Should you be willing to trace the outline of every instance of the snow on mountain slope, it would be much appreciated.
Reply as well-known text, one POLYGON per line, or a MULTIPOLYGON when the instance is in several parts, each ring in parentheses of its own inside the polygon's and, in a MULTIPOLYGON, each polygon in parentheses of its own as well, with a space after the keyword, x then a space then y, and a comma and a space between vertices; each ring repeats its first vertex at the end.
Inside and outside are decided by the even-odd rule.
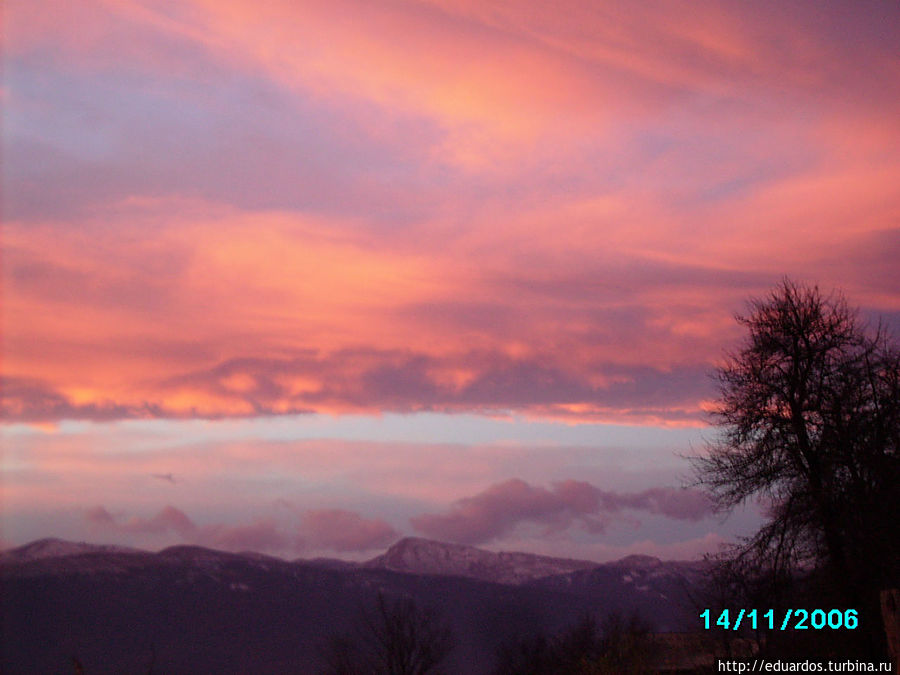
POLYGON ((97 545, 80 542, 71 542, 54 538, 46 538, 15 548, 0 552, 0 563, 17 563, 50 558, 55 558, 86 554, 107 553, 142 553, 137 549, 108 545, 97 545))
POLYGON ((288 561, 252 552, 233 553, 186 545, 171 547, 157 553, 122 547, 69 542, 58 539, 44 539, 0 553, 0 564, 10 573, 42 574, 57 569, 85 573, 116 570, 120 572, 146 566, 188 564, 198 569, 214 570, 234 562, 242 560, 263 571, 271 566, 297 566, 339 570, 365 569, 384 570, 409 574, 460 577, 510 585, 540 583, 554 588, 593 586, 602 577, 604 586, 612 580, 641 589, 650 581, 695 577, 698 571, 698 563, 663 562, 651 556, 633 555, 608 564, 516 552, 492 552, 474 547, 413 537, 398 540, 384 553, 364 563, 325 559, 288 561))

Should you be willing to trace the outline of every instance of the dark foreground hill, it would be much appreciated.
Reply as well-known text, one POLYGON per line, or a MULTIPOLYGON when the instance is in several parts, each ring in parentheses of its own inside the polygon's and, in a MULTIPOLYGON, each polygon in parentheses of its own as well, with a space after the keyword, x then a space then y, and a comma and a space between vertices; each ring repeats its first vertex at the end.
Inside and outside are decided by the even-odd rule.
POLYGON ((446 665, 449 672, 474 673, 490 671, 500 645, 515 637, 560 631, 586 613, 638 612, 662 632, 692 628, 693 616, 684 589, 695 581, 700 571, 698 564, 666 563, 637 556, 605 565, 519 554, 500 554, 422 540, 402 540, 382 556, 362 565, 338 565, 331 561, 286 561, 256 554, 235 554, 182 545, 157 553, 96 547, 44 540, 0 555, 2 634, 0 641, 0 673, 73 673, 73 658, 80 660, 87 675, 109 673, 185 673, 315 673, 321 665, 321 647, 333 635, 353 629, 379 592, 388 598, 410 597, 421 607, 432 607, 451 626, 458 642, 446 665))

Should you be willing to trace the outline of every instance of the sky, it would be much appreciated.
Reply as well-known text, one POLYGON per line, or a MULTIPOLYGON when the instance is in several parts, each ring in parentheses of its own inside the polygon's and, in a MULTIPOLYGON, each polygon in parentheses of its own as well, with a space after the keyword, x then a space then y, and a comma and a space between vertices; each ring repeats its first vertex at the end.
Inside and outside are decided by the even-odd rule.
POLYGON ((710 414, 718 394, 711 373, 743 337, 734 317, 784 277, 843 292, 866 319, 900 327, 900 4, 881 1, 655 1, 289 0, 8 0, 3 6, 2 139, 2 452, 0 544, 10 546, 49 536, 153 549, 183 543, 296 557, 368 558, 404 535, 602 561, 638 552, 671 559, 697 557, 754 530, 760 519, 758 504, 719 514, 691 483, 690 461, 716 434, 710 414))

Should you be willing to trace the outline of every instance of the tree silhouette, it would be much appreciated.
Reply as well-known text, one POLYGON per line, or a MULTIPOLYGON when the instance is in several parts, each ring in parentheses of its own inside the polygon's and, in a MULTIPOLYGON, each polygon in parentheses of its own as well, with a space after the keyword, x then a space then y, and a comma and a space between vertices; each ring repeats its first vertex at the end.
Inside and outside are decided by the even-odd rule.
POLYGON ((372 608, 362 610, 360 623, 354 635, 340 635, 333 637, 324 650, 326 664, 325 675, 427 675, 436 672, 455 646, 455 639, 451 630, 435 611, 421 608, 410 598, 387 599, 383 593, 379 593, 372 608))
POLYGON ((501 645, 493 675, 606 675, 622 673, 638 674, 652 671, 651 657, 653 650, 650 638, 651 626, 636 614, 627 617, 612 612, 599 625, 592 615, 584 615, 571 627, 555 636, 549 637, 540 633, 501 645))
POLYGON ((745 342, 717 371, 721 394, 714 415, 721 434, 694 463, 699 482, 707 487, 721 508, 729 509, 754 496, 768 504, 768 522, 735 553, 778 576, 788 569, 816 569, 825 587, 835 592, 833 600, 864 609, 873 609, 879 587, 896 583, 900 562, 896 524, 900 470, 900 353, 884 328, 868 329, 839 293, 824 297, 820 289, 785 280, 765 298, 751 301, 749 314, 736 318, 749 331, 745 342))

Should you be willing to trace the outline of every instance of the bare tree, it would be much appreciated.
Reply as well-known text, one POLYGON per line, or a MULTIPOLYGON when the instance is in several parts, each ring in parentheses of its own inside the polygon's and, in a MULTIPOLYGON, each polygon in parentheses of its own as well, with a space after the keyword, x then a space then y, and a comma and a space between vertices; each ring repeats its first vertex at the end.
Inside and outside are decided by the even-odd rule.
POLYGON ((428 675, 436 672, 455 646, 455 640, 451 630, 435 611, 421 608, 410 598, 389 599, 379 592, 373 608, 361 611, 361 621, 355 636, 342 635, 334 637, 325 649, 326 675, 428 675))
POLYGON ((767 523, 737 552, 747 560, 764 561, 778 579, 785 570, 804 566, 828 572, 829 583, 849 605, 870 605, 878 586, 896 582, 900 561, 896 524, 900 470, 900 353, 885 329, 868 330, 839 293, 825 296, 818 289, 785 280, 765 298, 751 301, 749 314, 736 317, 749 331, 745 342, 717 372, 721 395, 714 415, 721 434, 694 463, 699 482, 708 488, 722 509, 729 509, 754 496, 769 504, 767 523))

